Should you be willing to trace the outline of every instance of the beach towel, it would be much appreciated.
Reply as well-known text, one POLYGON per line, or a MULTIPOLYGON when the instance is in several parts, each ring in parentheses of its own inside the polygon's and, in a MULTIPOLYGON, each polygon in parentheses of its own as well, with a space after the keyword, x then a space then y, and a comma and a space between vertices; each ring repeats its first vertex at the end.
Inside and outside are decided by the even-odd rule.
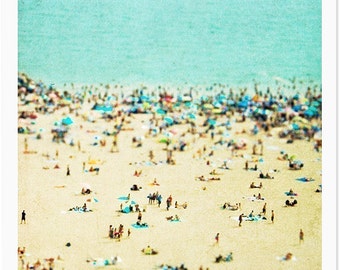
POLYGON ((130 213, 131 211, 130 212, 130 208, 131 207, 127 206, 121 211, 124 213, 130 213))
POLYGON ((253 196, 251 197, 247 197, 248 200, 255 201, 262 201, 266 199, 263 197, 261 199, 257 199, 257 198, 253 196))
POLYGON ((304 177, 300 177, 295 179, 301 182, 311 182, 316 180, 310 178, 304 177))
POLYGON ((69 212, 83 213, 92 212, 92 210, 88 209, 85 211, 81 208, 79 209, 73 209, 71 210, 70 208, 69 212))
POLYGON ((168 220, 171 222, 181 222, 181 220, 168 220))
MULTIPOLYGON (((267 218, 262 216, 258 216, 248 217, 246 216, 241 218, 243 219, 241 220, 246 221, 258 221, 267 220, 267 218)), ((239 221, 239 216, 233 216, 235 217, 232 217, 230 218, 236 221, 239 221)))
MULTIPOLYGON (((286 260, 285 256, 277 256, 276 259, 280 261, 289 261, 287 260, 286 260)), ((291 261, 297 261, 297 258, 294 256, 292 256, 291 261)))
POLYGON ((145 224, 147 225, 139 225, 135 223, 131 225, 133 227, 137 229, 144 229, 149 227, 149 225, 145 224))
POLYGON ((286 192, 284 193, 288 196, 298 196, 298 194, 297 193, 293 193, 291 194, 290 192, 286 192))
POLYGON ((118 262, 122 262, 122 259, 119 257, 110 257, 112 258, 108 259, 99 258, 93 261, 92 260, 92 265, 96 267, 99 267, 113 265, 117 264, 118 262))

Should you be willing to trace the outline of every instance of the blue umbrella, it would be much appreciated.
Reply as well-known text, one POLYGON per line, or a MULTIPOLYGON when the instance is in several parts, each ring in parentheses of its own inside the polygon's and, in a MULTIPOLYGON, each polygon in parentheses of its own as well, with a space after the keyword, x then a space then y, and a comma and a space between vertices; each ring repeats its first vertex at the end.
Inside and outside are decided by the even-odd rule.
POLYGON ((174 121, 173 120, 171 117, 165 117, 164 120, 165 122, 171 125, 172 125, 174 121))
POLYGON ((62 124, 66 125, 70 125, 74 122, 73 121, 70 117, 66 117, 62 119, 62 124))
POLYGON ((143 95, 139 98, 143 101, 149 101, 149 97, 144 95, 143 95))
POLYGON ((212 119, 209 119, 208 122, 209 124, 214 126, 215 124, 216 126, 216 120, 212 119))
POLYGON ((235 101, 230 99, 227 100, 227 105, 234 105, 235 103, 235 101))
POLYGON ((304 116, 310 117, 314 116, 314 112, 312 110, 308 109, 305 111, 304 112, 304 116))
POLYGON ((247 108, 248 104, 248 102, 246 101, 241 101, 237 103, 237 107, 242 108, 247 108))
POLYGON ((167 113, 165 111, 160 108, 156 110, 156 113, 160 115, 164 115, 167 113))
POLYGON ((188 116, 190 119, 196 119, 196 115, 192 113, 189 113, 188 116))

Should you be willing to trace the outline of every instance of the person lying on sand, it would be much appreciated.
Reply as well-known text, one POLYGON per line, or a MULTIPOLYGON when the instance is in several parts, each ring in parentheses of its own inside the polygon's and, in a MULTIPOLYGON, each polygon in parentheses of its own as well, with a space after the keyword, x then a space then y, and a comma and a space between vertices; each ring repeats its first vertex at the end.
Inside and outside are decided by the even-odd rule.
POLYGON ((222 207, 224 209, 228 208, 228 210, 232 210, 234 211, 239 210, 240 206, 237 202, 236 205, 232 205, 228 202, 229 203, 225 203, 222 207))
POLYGON ((135 176, 139 177, 142 173, 142 170, 136 171, 138 170, 135 170, 134 175, 135 176))
POLYGON ((274 177, 270 176, 269 173, 265 173, 267 174, 265 176, 262 171, 261 173, 260 171, 259 178, 264 179, 274 179, 274 177))
POLYGON ((206 178, 202 175, 198 177, 195 178, 201 181, 208 181, 211 180, 209 181, 216 180, 220 180, 220 178, 218 177, 210 177, 206 178))
POLYGON ((81 191, 81 194, 86 195, 86 194, 90 194, 92 192, 89 188, 85 188, 83 187, 81 191))
POLYGON ((289 252, 285 255, 284 260, 288 261, 292 259, 293 255, 293 254, 289 252))
POLYGON ((143 188, 141 186, 137 187, 139 186, 135 184, 130 188, 130 190, 134 191, 138 191, 143 188))
POLYGON ((187 207, 187 202, 186 202, 182 204, 178 204, 177 200, 175 203, 175 208, 178 208, 183 207, 185 210, 187 207))
POLYGON ((259 186, 255 185, 253 181, 250 185, 250 188, 262 188, 262 182, 260 182, 259 186))
POLYGON ((171 221, 180 221, 180 219, 178 215, 174 215, 176 216, 170 216, 166 217, 166 220, 171 221))
POLYGON ((233 260, 233 254, 231 251, 225 258, 221 255, 217 256, 215 260, 216 263, 218 263, 222 261, 229 262, 233 260))
POLYGON ((214 169, 208 174, 213 175, 221 175, 221 173, 219 173, 214 169))

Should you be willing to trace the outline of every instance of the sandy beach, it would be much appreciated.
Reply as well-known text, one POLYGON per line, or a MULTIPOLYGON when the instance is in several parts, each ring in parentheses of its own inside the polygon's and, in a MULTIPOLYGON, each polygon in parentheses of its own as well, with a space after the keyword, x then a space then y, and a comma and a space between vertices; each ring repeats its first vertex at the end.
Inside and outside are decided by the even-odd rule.
MULTIPOLYGON (((22 261, 18 257, 18 269, 38 260, 47 267, 49 258, 54 258, 54 269, 163 269, 167 266, 178 267, 182 264, 189 269, 322 269, 322 193, 317 191, 322 183, 321 167, 322 148, 315 149, 315 136, 308 140, 305 136, 288 143, 289 137, 280 137, 281 131, 291 127, 293 121, 287 121, 266 131, 260 127, 261 123, 248 116, 242 122, 242 112, 209 113, 211 122, 204 126, 208 114, 198 112, 190 119, 184 119, 178 124, 170 121, 188 110, 183 103, 178 107, 163 113, 124 113, 131 106, 119 98, 112 112, 108 112, 114 119, 103 119, 101 111, 91 109, 99 98, 94 95, 82 103, 70 103, 51 112, 33 112, 37 117, 18 118, 18 127, 29 128, 31 134, 23 133, 18 135, 18 247, 26 249, 22 261), (120 239, 109 238, 109 225, 117 229, 121 223, 125 227, 120 239), (59 143, 50 131, 61 126, 67 127, 66 135, 59 143), (300 170, 290 169, 288 160, 280 160, 287 153, 287 157, 304 162, 300 170), (244 217, 240 227, 238 219, 241 214, 248 216, 252 210, 266 219, 249 221, 244 217), (135 228, 138 216, 134 204, 140 205, 143 223, 147 223, 148 228, 135 228), (99 266, 101 259, 109 259, 117 255, 121 259, 115 265, 99 266), (157 192, 162 195, 161 205, 149 202, 148 195, 157 192), (222 209, 225 203, 242 204, 238 210, 222 209), (69 211, 72 207, 81 206, 85 203, 90 212, 69 211), (216 257, 220 255, 225 258, 232 251, 232 261, 215 262, 216 257), (148 245, 159 253, 155 255, 147 255, 142 252, 148 245), (161 132, 156 128, 166 121, 166 117, 171 118, 161 132), (26 223, 20 224, 22 210, 26 211, 26 223), (119 210, 131 205, 133 212, 125 213, 119 210), (289 252, 293 254, 292 260, 280 260, 289 252), (80 194, 83 187, 90 188, 91 194, 80 194), (170 221, 166 217, 179 216, 180 222, 170 221), (172 203, 167 211, 166 199, 171 195, 172 203), (272 178, 259 178, 261 172, 269 174, 272 178), (263 184, 261 188, 250 189, 252 181, 256 185, 263 184), (299 237, 300 228, 304 233, 304 239, 300 244, 299 237), (286 206, 286 200, 298 202, 293 206, 286 206), (298 196, 285 195, 291 188, 298 196), (63 125, 59 123, 68 118, 73 122, 63 125), (113 133, 119 129, 115 146, 113 133), (261 213, 264 203, 267 203, 266 214, 261 213), (260 126, 256 135, 253 130, 255 124, 260 126), (171 149, 172 162, 166 162, 171 149), (261 193, 262 200, 251 199, 261 193), (304 176, 312 181, 296 180, 304 176), (270 221, 273 209, 275 214, 274 222, 270 221), (140 188, 136 191, 129 189, 134 185, 140 188), (192 126, 195 122, 195 132, 190 132, 192 126), (218 125, 227 121, 230 125, 218 125), (215 238, 218 232, 219 236, 218 243, 215 238), (247 161, 249 170, 244 169, 247 161), (133 174, 141 171, 139 177, 133 174), (150 160, 150 150, 154 156, 150 160), (156 179, 158 185, 151 184, 156 179), (180 206, 175 208, 176 200, 180 206), (129 196, 129 200, 120 198, 129 196), (204 181, 198 180, 203 175, 204 181)), ((18 111, 32 111, 32 102, 19 102, 18 111)), ((300 125, 321 127, 319 119, 311 118, 300 125)))

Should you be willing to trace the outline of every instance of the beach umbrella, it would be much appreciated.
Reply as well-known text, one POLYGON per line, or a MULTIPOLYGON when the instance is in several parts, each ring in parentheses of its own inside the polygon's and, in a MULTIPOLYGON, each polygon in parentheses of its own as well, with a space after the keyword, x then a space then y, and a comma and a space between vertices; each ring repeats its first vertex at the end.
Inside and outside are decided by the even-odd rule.
POLYGON ((213 105, 209 103, 205 103, 203 106, 204 109, 212 109, 215 107, 213 105))
POLYGON ((172 141, 168 138, 163 138, 158 141, 161 143, 167 143, 172 141))
POLYGON ((217 114, 221 114, 222 113, 222 109, 218 108, 214 108, 212 111, 212 113, 217 114))
POLYGON ((304 114, 304 116, 308 117, 312 117, 317 114, 313 111, 314 110, 308 109, 306 110, 305 110, 303 114, 304 114))
POLYGON ((187 102, 192 101, 192 98, 189 96, 183 96, 182 99, 183 102, 187 102))
POLYGON ((309 123, 310 122, 306 119, 300 116, 296 116, 291 120, 294 122, 299 122, 305 124, 309 123))
POLYGON ((190 108, 193 106, 193 103, 189 101, 185 101, 187 102, 184 102, 185 107, 190 108))
POLYGON ((171 117, 165 117, 164 120, 167 124, 172 125, 174 121, 171 117))
POLYGON ((145 95, 141 95, 143 96, 140 96, 140 99, 143 101, 149 101, 149 97, 145 95))
POLYGON ((209 124, 214 126, 215 124, 216 126, 217 121, 214 119, 209 119, 208 122, 209 124))
POLYGON ((292 125, 292 129, 295 130, 299 130, 300 128, 298 124, 294 123, 292 125))
POLYGON ((235 101, 230 99, 227 100, 227 105, 234 105, 235 103, 235 101))
POLYGON ((316 132, 313 137, 315 141, 316 140, 317 140, 321 141, 322 139, 322 131, 320 130, 321 131, 316 132))
POLYGON ((248 104, 248 102, 246 101, 241 101, 237 103, 237 107, 240 108, 247 108, 248 104))
POLYGON ((190 119, 196 119, 196 115, 192 113, 189 113, 188 116, 190 119))
POLYGON ((66 117, 62 119, 61 123, 64 125, 70 125, 74 123, 72 119, 70 117, 66 117))
POLYGON ((161 115, 165 115, 167 113, 165 111, 160 108, 159 107, 156 111, 157 114, 161 115))

